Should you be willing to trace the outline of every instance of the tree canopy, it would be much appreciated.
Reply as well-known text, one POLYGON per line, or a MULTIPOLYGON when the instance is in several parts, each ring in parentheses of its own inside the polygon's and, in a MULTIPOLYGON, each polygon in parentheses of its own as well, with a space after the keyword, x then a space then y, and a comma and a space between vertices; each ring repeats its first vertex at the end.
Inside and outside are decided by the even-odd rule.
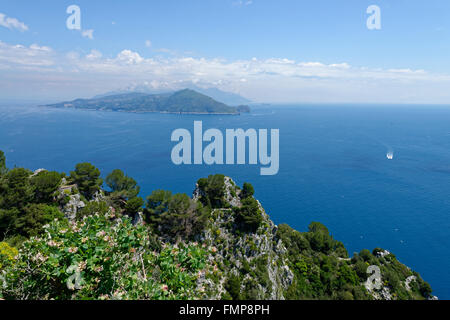
POLYGON ((78 185, 79 189, 86 197, 90 199, 96 192, 100 190, 100 186, 102 185, 103 181, 100 177, 100 170, 91 164, 89 163, 81 163, 76 165, 75 171, 71 171, 70 177, 73 182, 78 185))
POLYGON ((224 194, 225 192, 225 176, 220 174, 211 175, 207 178, 203 178, 198 180, 198 186, 200 190, 203 195, 200 200, 204 205, 213 208, 221 208, 225 206, 224 194))
POLYGON ((6 158, 3 151, 1 149, 0 152, 0 176, 4 174, 6 171, 7 170, 6 165, 6 158))
POLYGON ((26 206, 34 197, 34 191, 35 189, 30 180, 30 176, 32 175, 32 171, 22 168, 15 168, 7 172, 4 178, 2 183, 0 183, 0 194, 2 195, 0 199, 0 208, 11 209, 9 208, 15 207, 20 209, 26 206))
POLYGON ((54 195, 61 183, 62 178, 60 173, 54 172, 42 171, 36 175, 31 178, 31 183, 35 189, 35 197, 38 202, 47 202, 51 201, 54 195))
POLYGON ((243 231, 255 232, 263 221, 262 214, 257 201, 252 197, 242 200, 242 207, 235 208, 236 217, 236 221, 238 224, 240 229, 243 231))
POLYGON ((124 174, 122 170, 116 169, 109 174, 106 178, 105 181, 107 185, 112 191, 112 195, 115 197, 119 197, 125 199, 130 199, 135 197, 139 194, 140 188, 137 183, 134 179, 124 174))
POLYGON ((203 230, 207 222, 207 218, 209 211, 199 203, 195 202, 185 194, 178 194, 172 195, 170 191, 156 190, 147 198, 146 219, 152 226, 160 232, 175 239, 182 238, 189 239, 203 230))
POLYGON ((144 200, 140 197, 135 197, 128 200, 125 206, 125 213, 132 217, 136 215, 144 204, 144 200))
POLYGON ((242 188, 241 198, 244 199, 250 197, 252 197, 254 194, 254 186, 253 188, 252 184, 246 182, 246 183, 243 184, 243 190, 242 188))

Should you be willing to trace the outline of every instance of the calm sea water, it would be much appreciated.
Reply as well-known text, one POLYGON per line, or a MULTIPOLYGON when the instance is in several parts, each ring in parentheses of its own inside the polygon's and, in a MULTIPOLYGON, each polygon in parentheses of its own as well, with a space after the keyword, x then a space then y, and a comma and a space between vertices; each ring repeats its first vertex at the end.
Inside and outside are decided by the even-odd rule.
POLYGON ((119 113, 51 109, 32 107, 0 107, 0 147, 6 154, 9 167, 18 166, 34 169, 43 168, 69 173, 77 163, 88 161, 100 168, 104 176, 114 169, 120 168, 139 182, 143 197, 158 188, 191 194, 198 178, 217 173, 229 174, 239 185, 248 180, 255 186, 256 196, 276 223, 286 223, 303 232, 311 221, 319 221, 325 224, 337 239, 343 241, 350 253, 366 248, 382 247, 395 253, 399 260, 417 271, 431 284, 435 294, 442 299, 450 299, 450 108, 431 106, 379 106, 303 105, 299 106, 270 106, 255 108, 251 115, 233 116, 205 116, 119 113), (169 157, 174 144, 170 142, 171 131, 180 127, 193 130, 193 120, 202 120, 204 128, 280 128, 280 173, 275 176, 259 176, 259 166, 174 166, 169 157), (387 160, 386 154, 390 151, 394 152, 394 160, 387 160))

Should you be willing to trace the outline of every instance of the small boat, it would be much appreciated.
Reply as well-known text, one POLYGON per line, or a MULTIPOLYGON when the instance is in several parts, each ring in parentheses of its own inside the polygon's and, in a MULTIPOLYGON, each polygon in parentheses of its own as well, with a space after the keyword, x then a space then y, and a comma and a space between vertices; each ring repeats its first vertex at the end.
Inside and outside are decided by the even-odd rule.
POLYGON ((388 160, 393 160, 394 156, 393 152, 388 152, 386 156, 388 160))

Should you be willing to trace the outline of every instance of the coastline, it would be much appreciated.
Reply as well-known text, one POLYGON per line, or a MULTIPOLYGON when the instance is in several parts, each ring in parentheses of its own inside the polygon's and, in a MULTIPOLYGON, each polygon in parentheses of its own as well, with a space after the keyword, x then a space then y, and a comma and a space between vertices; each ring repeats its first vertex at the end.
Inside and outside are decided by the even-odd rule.
POLYGON ((64 108, 48 106, 49 105, 40 105, 37 107, 43 107, 55 109, 69 109, 76 110, 89 111, 112 112, 132 113, 141 114, 151 113, 164 114, 168 114, 191 115, 219 115, 234 116, 238 116, 242 114, 240 112, 234 113, 218 113, 196 112, 182 112, 160 111, 151 111, 129 110, 120 110, 100 109, 82 108, 64 107, 64 108))

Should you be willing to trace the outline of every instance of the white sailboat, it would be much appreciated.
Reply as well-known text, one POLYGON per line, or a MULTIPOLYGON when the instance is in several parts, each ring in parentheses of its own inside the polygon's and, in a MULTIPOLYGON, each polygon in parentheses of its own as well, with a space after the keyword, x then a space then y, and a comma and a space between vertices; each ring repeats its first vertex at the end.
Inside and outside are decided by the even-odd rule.
POLYGON ((393 152, 388 152, 386 156, 388 160, 393 160, 394 156, 393 152))

